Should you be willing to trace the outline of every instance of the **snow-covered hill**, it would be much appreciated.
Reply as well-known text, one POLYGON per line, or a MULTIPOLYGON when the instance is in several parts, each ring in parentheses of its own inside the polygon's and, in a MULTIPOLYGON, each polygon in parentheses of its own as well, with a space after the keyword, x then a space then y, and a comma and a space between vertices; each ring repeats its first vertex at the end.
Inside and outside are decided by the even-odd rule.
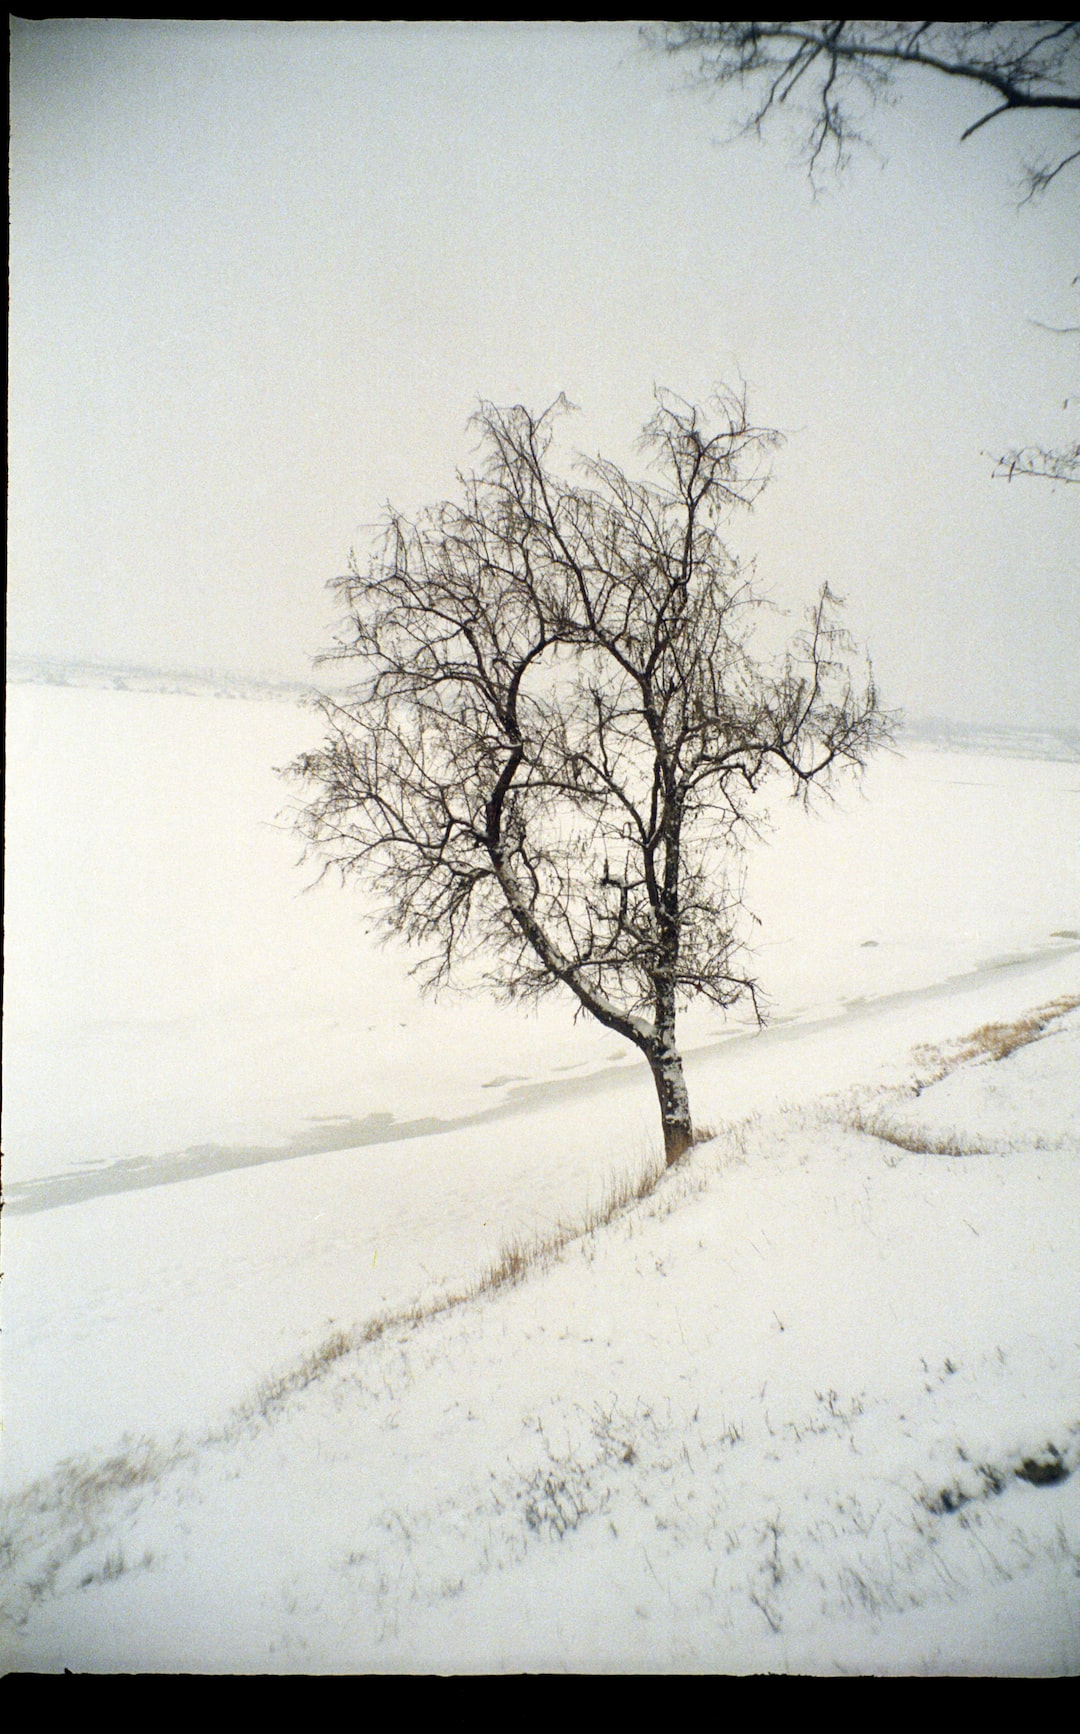
POLYGON ((774 1023, 764 1033, 687 1020, 694 1113, 717 1133, 655 1187, 655 1109, 644 1069, 555 1004, 532 1018, 475 999, 421 1002, 398 955, 377 945, 363 901, 329 886, 303 897, 272 768, 300 750, 312 719, 285 702, 241 706, 212 696, 22 685, 11 689, 5 1057, 4 1382, 4 1657, 7 1667, 286 1671, 519 1669, 1074 1672, 1080 1670, 1080 1258, 1078 1246, 1080 916, 1075 765, 911 749, 818 820, 785 809, 748 885, 774 1023))

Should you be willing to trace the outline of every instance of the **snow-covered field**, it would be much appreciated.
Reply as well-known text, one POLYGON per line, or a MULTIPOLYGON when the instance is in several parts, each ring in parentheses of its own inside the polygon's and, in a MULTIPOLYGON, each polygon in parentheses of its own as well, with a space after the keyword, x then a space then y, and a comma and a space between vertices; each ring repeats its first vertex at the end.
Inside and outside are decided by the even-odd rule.
POLYGON ((657 1116, 647 1073, 615 1039, 553 1002, 534 1016, 474 998, 420 1001, 402 955, 377 945, 362 897, 328 884, 306 895, 274 770, 308 743, 314 723, 282 698, 21 684, 9 687, 5 1013, 3 1661, 8 1668, 217 1671, 554 1670, 1077 1673, 1080 1654, 1080 764, 911 744, 818 818, 779 808, 772 842, 751 861, 747 891, 773 1024, 760 1034, 704 1014, 684 1020, 693 1108, 717 1134, 647 1194, 612 1211, 612 1196, 656 1160, 657 1116), (521 1273, 522 1249, 555 1242, 521 1273))

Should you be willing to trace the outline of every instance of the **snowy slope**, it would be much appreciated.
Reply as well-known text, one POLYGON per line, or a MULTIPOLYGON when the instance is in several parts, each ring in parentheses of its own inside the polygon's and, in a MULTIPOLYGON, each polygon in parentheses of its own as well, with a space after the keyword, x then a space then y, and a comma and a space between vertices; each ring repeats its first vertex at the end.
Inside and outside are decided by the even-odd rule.
MULTIPOLYGON (((1080 1671, 1080 1415, 1077 1225, 1080 1018, 1075 1011, 1005 1060, 969 1060, 962 1081, 978 1108, 980 1156, 911 1151, 853 1126, 906 1108, 911 1085, 764 1116, 724 1132, 644 1199, 507 1286, 442 1307, 428 1289, 429 1319, 370 1322, 251 1390, 249 1400, 201 1437, 128 1443, 114 1455, 73 1462, 11 1506, 8 1658, 17 1666, 210 1671, 635 1670, 1060 1673, 1080 1671), (1053 1130, 1043 1133, 1039 1102, 1053 1103, 1053 1130), (1072 1131, 1059 1129, 1067 1095, 1072 1131)), ((921 1143, 954 1139, 956 1074, 917 1095, 921 1143)), ((913 1082, 938 1070, 922 1056, 909 1069, 913 1082)))
POLYGON ((760 1035, 689 1022, 689 1078, 697 1120, 719 1132, 652 1193, 502 1287, 482 1283, 507 1246, 600 1216, 610 1187, 655 1160, 655 1111, 643 1070, 555 1005, 535 1020, 477 1001, 419 1002, 399 957, 374 945, 360 901, 331 888, 296 898, 292 840, 269 823, 283 796, 269 769, 303 745, 303 714, 201 696, 22 687, 12 704, 5 1066, 4 1476, 8 1494, 3 1653, 8 1667, 207 1670, 580 1669, 1068 1672, 1080 1669, 1077 1102, 1080 980, 1076 765, 913 751, 817 822, 786 811, 750 882, 775 1025, 760 1035), (1023 1045, 960 1038, 1054 1002, 1059 1010, 1023 1045))

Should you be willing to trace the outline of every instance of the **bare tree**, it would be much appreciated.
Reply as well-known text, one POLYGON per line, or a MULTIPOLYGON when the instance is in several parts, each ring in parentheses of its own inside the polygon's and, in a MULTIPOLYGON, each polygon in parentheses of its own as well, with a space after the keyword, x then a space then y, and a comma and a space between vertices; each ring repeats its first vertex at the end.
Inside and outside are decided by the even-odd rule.
MULTIPOLYGON (((658 39, 668 51, 697 54, 701 81, 724 87, 739 86, 754 93, 744 128, 758 132, 778 110, 796 111, 805 127, 805 149, 812 173, 827 156, 839 167, 861 137, 862 111, 895 88, 898 77, 914 70, 973 85, 986 92, 990 107, 961 133, 964 140, 1001 115, 1020 110, 1080 111, 1080 21, 692 21, 667 24, 658 39)), ((1076 139, 1027 170, 1028 196, 1044 190, 1067 165, 1080 159, 1080 143, 1076 139)))
POLYGON ((648 1060, 658 1093, 667 1161, 674 1162, 694 1140, 676 1025, 678 1007, 700 995, 722 1008, 759 995, 739 946, 741 852, 759 817, 759 791, 774 770, 804 799, 845 767, 859 768, 889 732, 871 677, 853 683, 827 588, 785 657, 769 666, 752 644, 765 602, 720 534, 732 509, 750 504, 763 484, 765 455, 779 437, 749 424, 742 399, 724 395, 712 405, 713 417, 661 393, 642 439, 660 478, 634 481, 605 459, 579 460, 580 482, 558 479, 548 454, 562 397, 542 415, 483 404, 475 418, 487 460, 478 474, 459 475, 460 499, 434 506, 413 523, 391 510, 369 564, 333 582, 348 611, 348 629, 328 658, 358 665, 359 681, 346 695, 317 701, 330 730, 322 747, 289 767, 312 792, 297 821, 311 849, 345 878, 357 874, 381 897, 386 928, 423 947, 421 980, 435 987, 470 959, 486 960, 485 983, 511 999, 567 989, 584 1011, 634 1044, 648 1060))
POLYGON ((1036 446, 1017 448, 1004 454, 996 460, 994 475, 1009 480, 1017 476, 1066 483, 1080 483, 1080 442, 1069 447, 1058 449, 1036 446))
MULTIPOLYGON (((996 459, 994 475, 1011 481, 1015 476, 1075 484, 1080 483, 1080 442, 1075 441, 1070 445, 1060 448, 1031 445, 1015 448, 996 459)), ((1080 326, 1052 326, 1040 321, 1030 321, 1037 327, 1053 336, 1071 338, 1080 337, 1080 326)), ((1077 405, 1078 397, 1064 399, 1062 407, 1065 412, 1077 405)), ((1074 280, 1074 288, 1080 282, 1079 278, 1074 280)))
MULTIPOLYGON (((780 111, 794 115, 812 180, 823 165, 842 168, 854 144, 863 143, 863 113, 879 99, 891 97, 902 78, 926 72, 940 81, 971 84, 987 94, 989 107, 960 134, 964 140, 1007 113, 1036 110, 1080 118, 1080 21, 676 21, 646 35, 670 52, 696 55, 698 81, 715 87, 747 89, 752 99, 740 130, 759 133, 780 111)), ((994 476, 1036 478, 1053 482, 1080 482, 1080 447, 1074 442, 1063 447, 1025 446, 994 457, 994 476)), ((1026 200, 1046 191, 1064 169, 1080 160, 1080 132, 1073 126, 1066 141, 1025 170, 1026 200)))

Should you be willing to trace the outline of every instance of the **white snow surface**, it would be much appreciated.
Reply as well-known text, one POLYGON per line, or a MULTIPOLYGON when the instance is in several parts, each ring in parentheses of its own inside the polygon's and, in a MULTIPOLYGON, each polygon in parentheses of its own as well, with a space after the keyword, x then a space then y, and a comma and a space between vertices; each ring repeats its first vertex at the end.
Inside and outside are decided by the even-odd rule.
POLYGON ((211 1672, 711 1672, 1076 1674, 1080 1662, 1080 765, 912 745, 816 816, 782 805, 747 877, 758 967, 773 1013, 765 1032, 696 1013, 682 1021, 693 1112, 716 1136, 604 1223, 613 1188, 659 1160, 653 1085, 627 1047, 554 1000, 534 1015, 476 996, 424 1001, 357 890, 311 882, 279 813, 290 793, 272 772, 312 740, 316 721, 284 700, 25 684, 9 688, 4 1043, 3 1523, 0 1658, 8 1669, 211 1672), (502 1284, 484 1278, 507 1251, 558 1242, 502 1284))

